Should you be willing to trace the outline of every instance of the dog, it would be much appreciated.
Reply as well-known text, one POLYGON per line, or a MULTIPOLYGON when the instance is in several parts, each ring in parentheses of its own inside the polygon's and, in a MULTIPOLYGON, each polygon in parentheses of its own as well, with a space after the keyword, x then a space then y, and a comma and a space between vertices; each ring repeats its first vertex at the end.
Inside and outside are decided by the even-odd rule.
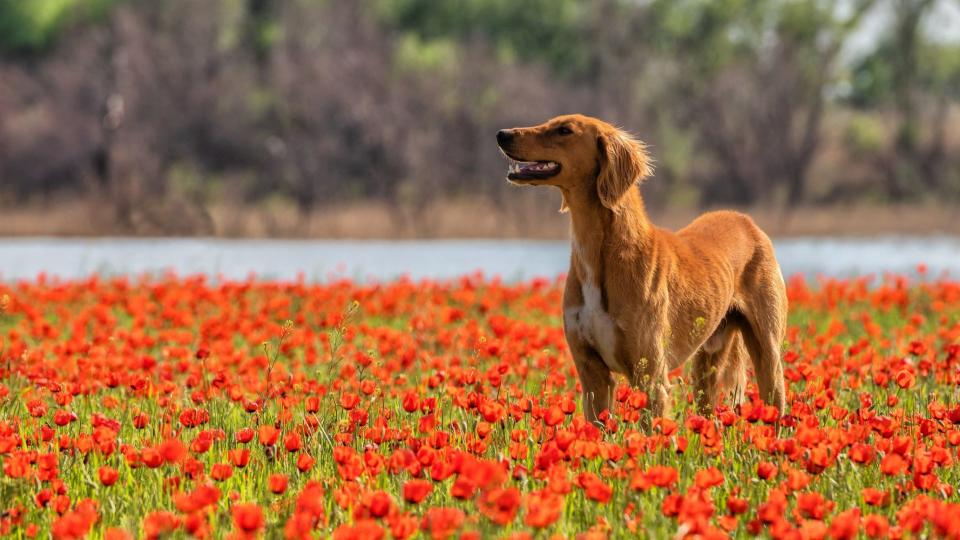
POLYGON ((697 407, 701 414, 711 415, 720 399, 731 393, 736 404, 743 400, 746 383, 746 355, 751 358, 761 399, 783 412, 786 395, 780 349, 784 338, 787 314, 786 287, 769 237, 746 215, 731 211, 707 212, 676 233, 654 226, 648 218, 638 184, 654 172, 645 143, 605 122, 582 115, 564 115, 537 126, 499 130, 497 144, 509 161, 508 180, 514 184, 557 187, 562 195, 561 212, 568 211, 571 218, 572 251, 563 300, 564 333, 581 383, 583 415, 591 422, 602 424, 602 412, 611 408, 615 373, 625 374, 632 386, 645 390, 653 417, 669 417, 671 408, 668 372, 691 360, 697 407))

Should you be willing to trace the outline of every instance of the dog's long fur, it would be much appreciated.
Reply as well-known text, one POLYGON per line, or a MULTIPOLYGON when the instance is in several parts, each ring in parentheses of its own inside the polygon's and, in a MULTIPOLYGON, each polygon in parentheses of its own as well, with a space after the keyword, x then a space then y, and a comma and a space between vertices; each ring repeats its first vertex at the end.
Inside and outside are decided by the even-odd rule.
POLYGON ((652 225, 647 216, 637 183, 652 174, 652 165, 644 144, 603 121, 579 115, 559 116, 539 126, 501 131, 497 138, 504 153, 514 160, 559 163, 559 172, 550 178, 509 178, 517 184, 558 186, 563 196, 562 210, 569 210, 572 222, 572 255, 563 301, 565 334, 581 381, 583 412, 591 422, 612 405, 613 371, 625 374, 633 385, 646 390, 653 416, 669 416, 670 408, 668 371, 692 358, 698 408, 705 414, 711 413, 721 395, 733 391, 736 402, 742 399, 746 378, 746 356, 752 359, 761 398, 783 411, 786 399, 780 349, 785 334, 787 300, 784 282, 770 240, 747 215, 729 211, 707 213, 676 233, 652 225))

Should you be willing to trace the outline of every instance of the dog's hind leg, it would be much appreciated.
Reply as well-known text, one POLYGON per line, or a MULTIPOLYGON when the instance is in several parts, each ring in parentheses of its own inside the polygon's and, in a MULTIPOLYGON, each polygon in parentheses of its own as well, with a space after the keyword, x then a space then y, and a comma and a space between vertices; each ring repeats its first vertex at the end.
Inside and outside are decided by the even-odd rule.
POLYGON ((706 416, 712 415, 715 408, 728 393, 733 393, 734 405, 742 402, 746 376, 744 360, 747 355, 740 332, 740 327, 735 317, 730 320, 725 319, 714 333, 703 345, 694 358, 692 375, 695 387, 697 408, 699 413, 706 416))
POLYGON ((746 364, 749 355, 744 343, 740 328, 737 327, 731 330, 724 352, 724 358, 718 379, 717 389, 718 395, 718 402, 728 395, 731 399, 731 405, 737 406, 743 403, 747 381, 746 364))
POLYGON ((698 412, 707 417, 712 414, 716 405, 720 366, 719 365, 721 358, 720 352, 709 352, 702 349, 696 353, 693 360, 692 375, 694 382, 695 399, 698 412))
MULTIPOLYGON (((631 367, 631 373, 629 377, 632 386, 640 389, 648 395, 648 406, 651 418, 670 418, 672 401, 670 395, 671 386, 669 382, 667 363, 664 358, 663 349, 652 345, 647 354, 640 352, 631 353, 631 357, 639 359, 631 367)), ((644 416, 640 425, 645 428, 649 427, 649 418, 644 416)), ((653 336, 659 334, 652 331, 653 336)))
POLYGON ((745 309, 743 313, 747 323, 740 326, 746 347, 750 354, 756 375, 761 398, 767 403, 775 406, 782 414, 786 405, 785 383, 781 355, 781 346, 785 337, 787 309, 786 291, 778 267, 774 264, 769 272, 772 275, 758 276, 758 282, 753 289, 756 293, 744 302, 745 309))

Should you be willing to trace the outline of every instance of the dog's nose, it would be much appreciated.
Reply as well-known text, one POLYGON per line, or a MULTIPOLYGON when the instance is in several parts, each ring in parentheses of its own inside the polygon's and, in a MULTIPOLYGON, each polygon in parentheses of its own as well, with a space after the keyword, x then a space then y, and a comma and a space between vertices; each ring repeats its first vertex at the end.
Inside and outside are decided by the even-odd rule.
POLYGON ((503 145, 508 143, 512 140, 514 136, 514 131, 507 129, 502 129, 497 132, 497 140, 500 145, 503 145))

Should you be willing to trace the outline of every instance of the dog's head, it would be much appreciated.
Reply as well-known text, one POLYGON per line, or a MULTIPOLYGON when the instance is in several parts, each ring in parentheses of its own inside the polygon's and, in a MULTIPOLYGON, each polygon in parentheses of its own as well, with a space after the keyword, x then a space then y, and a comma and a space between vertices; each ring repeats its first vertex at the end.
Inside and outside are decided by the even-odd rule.
POLYGON ((606 122, 580 115, 566 115, 556 117, 538 126, 500 130, 497 134, 498 145, 510 161, 507 179, 513 183, 527 185, 550 185, 578 192, 584 188, 595 189, 601 203, 614 210, 623 196, 636 182, 652 174, 652 165, 643 143, 606 122))

